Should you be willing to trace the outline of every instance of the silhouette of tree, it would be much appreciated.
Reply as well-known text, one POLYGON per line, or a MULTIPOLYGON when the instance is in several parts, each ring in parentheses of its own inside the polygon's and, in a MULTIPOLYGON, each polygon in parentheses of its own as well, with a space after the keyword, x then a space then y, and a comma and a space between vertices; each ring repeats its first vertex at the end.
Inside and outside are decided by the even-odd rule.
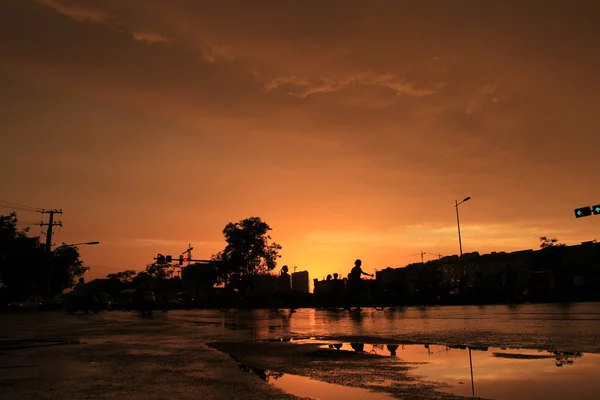
POLYGON ((565 247, 566 245, 562 243, 559 242, 558 239, 554 238, 549 238, 545 236, 541 236, 543 237, 540 237, 541 244, 540 245, 540 249, 546 249, 552 247, 565 247))
POLYGON ((108 273, 107 278, 110 279, 117 280, 123 284, 127 284, 131 283, 137 274, 137 272, 133 270, 126 270, 117 273, 109 274, 108 273))
POLYGON ((0 216, 0 279, 3 291, 7 297, 21 297, 36 294, 45 296, 48 288, 48 275, 51 270, 51 280, 50 295, 56 294, 73 285, 76 279, 84 274, 87 268, 82 265, 78 249, 73 246, 58 248, 50 254, 38 237, 28 236, 28 230, 17 230, 17 224, 18 220, 15 212, 7 216, 0 216))
POLYGON ((142 283, 152 280, 152 278, 149 273, 145 271, 141 271, 132 279, 132 283, 136 286, 142 283))
POLYGON ((162 264, 154 263, 152 264, 148 264, 144 272, 150 279, 155 280, 162 280, 172 278, 175 271, 175 267, 170 264, 162 264))
POLYGON ((282 257, 278 254, 282 247, 278 243, 270 242, 271 238, 268 233, 271 229, 269 225, 261 220, 259 217, 251 217, 235 223, 231 223, 227 224, 223 231, 227 245, 224 250, 212 256, 211 260, 217 262, 220 281, 225 280, 233 273, 238 273, 241 275, 251 275, 263 273, 274 269, 277 264, 277 258, 282 257))
POLYGON ((53 264, 52 267, 51 289, 50 290, 51 294, 61 293, 63 290, 73 286, 77 278, 82 277, 89 268, 83 266, 83 262, 79 259, 80 255, 77 247, 73 246, 66 247, 58 248, 53 252, 53 256, 51 259, 53 264))

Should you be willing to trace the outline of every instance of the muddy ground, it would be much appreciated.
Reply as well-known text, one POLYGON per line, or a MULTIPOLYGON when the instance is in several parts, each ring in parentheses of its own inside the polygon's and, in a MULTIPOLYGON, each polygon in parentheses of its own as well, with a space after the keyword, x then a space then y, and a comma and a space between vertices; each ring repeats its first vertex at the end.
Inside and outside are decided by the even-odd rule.
POLYGON ((334 384, 364 388, 372 391, 390 394, 397 398, 404 399, 464 399, 458 396, 437 391, 447 385, 439 382, 427 382, 421 381, 415 371, 417 363, 405 363, 395 357, 384 357, 374 354, 332 349, 322 349, 319 344, 296 344, 288 342, 259 342, 247 343, 215 342, 208 345, 213 348, 228 354, 239 363, 267 369, 285 373, 304 376, 334 384))
POLYGON ((413 366, 402 362, 396 358, 342 351, 320 350, 315 344, 259 343, 231 339, 240 332, 224 331, 218 325, 171 321, 163 316, 151 319, 142 319, 132 316, 115 314, 103 316, 88 316, 42 315, 3 317, 0 334, 0 398, 4 400, 55 399, 67 400, 102 399, 162 400, 179 399, 297 399, 301 398, 284 392, 254 375, 240 370, 238 362, 280 372, 305 376, 332 383, 365 388, 380 392, 393 393, 395 398, 412 399, 452 399, 457 398, 434 391, 442 384, 419 382, 411 372, 413 366))

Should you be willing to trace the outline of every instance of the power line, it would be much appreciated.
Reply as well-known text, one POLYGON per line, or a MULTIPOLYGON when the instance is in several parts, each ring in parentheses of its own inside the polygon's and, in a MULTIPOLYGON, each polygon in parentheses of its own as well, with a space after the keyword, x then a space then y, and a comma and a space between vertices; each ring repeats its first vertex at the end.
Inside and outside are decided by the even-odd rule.
MULTIPOLYGON (((46 210, 42 208, 26 205, 19 203, 0 200, 0 208, 22 211, 23 212, 32 212, 41 213, 42 215, 46 213, 50 214, 49 222, 47 223, 42 222, 38 223, 31 223, 41 226, 39 227, 48 226, 46 234, 46 245, 49 251, 51 250, 52 230, 54 226, 58 226, 62 227, 62 222, 54 222, 54 214, 62 214, 62 210, 46 210)), ((22 225, 22 224, 29 225, 29 222, 21 221, 17 220, 17 224, 22 225)))
POLYGON ((32 211, 40 211, 43 209, 39 207, 35 207, 22 204, 13 202, 11 202, 0 200, 0 203, 11 206, 18 207, 25 209, 28 209, 32 211))
POLYGON ((14 211, 33 212, 40 212, 40 210, 37 210, 26 208, 15 206, 10 205, 6 205, 0 204, 0 208, 2 208, 9 209, 14 211))
POLYGON ((38 221, 24 221, 18 220, 16 224, 17 225, 40 225, 40 222, 38 221))

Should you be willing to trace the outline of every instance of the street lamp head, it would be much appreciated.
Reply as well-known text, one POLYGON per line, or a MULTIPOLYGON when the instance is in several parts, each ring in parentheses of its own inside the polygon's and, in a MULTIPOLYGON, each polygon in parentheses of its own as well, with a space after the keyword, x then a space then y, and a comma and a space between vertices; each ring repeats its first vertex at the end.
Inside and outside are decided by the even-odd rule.
POLYGON ((465 202, 471 199, 470 195, 469 197, 467 197, 462 201, 465 202))
POLYGON ((96 245, 101 243, 98 241, 92 241, 94 242, 89 242, 83 243, 81 244, 90 245, 96 245))

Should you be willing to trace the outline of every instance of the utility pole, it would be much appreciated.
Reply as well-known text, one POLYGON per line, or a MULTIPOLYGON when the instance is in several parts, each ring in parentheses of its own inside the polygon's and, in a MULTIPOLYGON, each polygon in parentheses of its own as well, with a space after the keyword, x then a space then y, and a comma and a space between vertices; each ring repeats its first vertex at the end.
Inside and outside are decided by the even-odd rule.
POLYGON ((54 214, 61 214, 64 212, 61 210, 55 209, 53 210, 45 210, 39 211, 43 214, 49 214, 49 223, 40 223, 40 226, 48 226, 46 236, 46 247, 49 253, 51 251, 52 243, 52 235, 54 226, 62 226, 62 222, 54 222, 54 214))
POLYGON ((54 263, 52 249, 52 234, 54 226, 62 226, 62 222, 54 222, 54 214, 63 214, 62 210, 55 209, 53 210, 43 210, 39 211, 43 214, 49 214, 49 219, 48 223, 41 222, 39 226, 48 226, 46 237, 46 245, 48 257, 47 277, 46 282, 46 299, 49 300, 51 293, 51 285, 54 263))

